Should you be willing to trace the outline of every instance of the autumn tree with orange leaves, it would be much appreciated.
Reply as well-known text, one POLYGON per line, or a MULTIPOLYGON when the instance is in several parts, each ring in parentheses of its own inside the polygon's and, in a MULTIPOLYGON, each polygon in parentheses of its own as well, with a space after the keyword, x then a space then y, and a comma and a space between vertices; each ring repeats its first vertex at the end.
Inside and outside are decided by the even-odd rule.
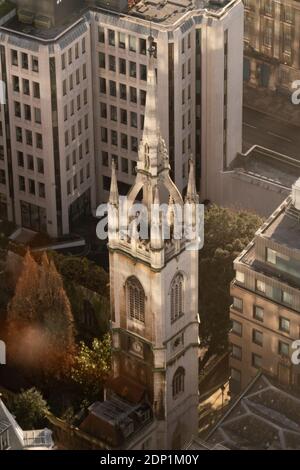
POLYGON ((67 375, 72 365, 75 351, 74 328, 74 323, 69 300, 64 289, 63 281, 55 266, 54 262, 44 253, 41 260, 41 264, 36 263, 29 250, 24 259, 22 271, 16 286, 15 294, 8 308, 8 352, 11 363, 42 375, 60 378, 67 375))

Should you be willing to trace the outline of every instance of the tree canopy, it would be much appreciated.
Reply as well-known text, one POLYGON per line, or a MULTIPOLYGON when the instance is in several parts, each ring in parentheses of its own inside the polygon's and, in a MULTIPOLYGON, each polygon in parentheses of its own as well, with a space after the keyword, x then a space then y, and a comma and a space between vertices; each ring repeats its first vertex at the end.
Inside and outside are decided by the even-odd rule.
POLYGON ((234 277, 233 261, 238 255, 249 243, 257 230, 263 222, 261 218, 255 214, 245 211, 237 211, 220 207, 214 205, 205 212, 205 233, 204 246, 199 255, 199 307, 201 323, 200 328, 200 334, 202 346, 207 347, 208 351, 207 357, 214 353, 225 351, 228 346, 227 341, 228 332, 230 328, 229 309, 231 303, 230 290, 230 284, 234 277))
POLYGON ((45 425, 45 417, 48 410, 48 406, 41 393, 35 388, 33 388, 23 391, 17 395, 15 395, 10 404, 10 410, 16 417, 17 422, 21 426, 23 430, 31 430, 38 429, 45 425))
POLYGON ((83 391, 83 394, 87 402, 91 402, 100 399, 103 391, 103 385, 109 374, 111 365, 111 338, 109 334, 106 334, 102 340, 95 338, 90 349, 84 342, 80 343, 72 370, 72 380, 81 387, 83 391))
POLYGON ((47 255, 43 254, 40 266, 28 251, 25 257, 22 271, 16 286, 15 294, 8 308, 8 337, 9 353, 11 357, 11 362, 17 365, 23 365, 33 370, 38 370, 53 376, 58 376, 65 373, 70 366, 74 352, 74 333, 73 318, 69 301, 64 289, 62 278, 56 269, 54 262, 48 259, 47 255))

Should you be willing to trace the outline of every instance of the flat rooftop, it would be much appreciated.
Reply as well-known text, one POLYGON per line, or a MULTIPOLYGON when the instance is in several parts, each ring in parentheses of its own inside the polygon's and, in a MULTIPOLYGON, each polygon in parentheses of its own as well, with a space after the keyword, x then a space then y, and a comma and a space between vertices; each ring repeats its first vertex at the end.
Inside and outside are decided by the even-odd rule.
POLYGON ((3 29, 8 30, 14 33, 29 36, 33 39, 36 39, 46 41, 50 41, 55 39, 66 32, 68 28, 70 28, 77 23, 83 22, 82 13, 84 12, 81 10, 74 10, 73 14, 65 18, 63 22, 55 26, 48 29, 46 28, 41 29, 34 26, 34 24, 27 24, 20 22, 17 16, 15 16, 5 23, 2 27, 3 29))
MULTIPOLYGON (((159 0, 142 0, 139 2, 130 9, 128 13, 142 18, 150 21, 157 22, 172 23, 179 19, 184 14, 189 10, 195 9, 194 0, 169 0, 165 1, 159 0)), ((204 0, 198 3, 201 3, 201 7, 204 7, 208 2, 204 0)))
POLYGON ((268 238, 281 245, 284 245, 292 249, 300 250, 300 211, 298 211, 293 207, 291 202, 289 203, 268 227, 263 233, 264 237, 268 238))
POLYGON ((231 2, 231 0, 224 1, 223 4, 209 0, 141 0, 129 9, 129 14, 142 18, 145 20, 151 21, 159 23, 173 24, 189 11, 196 10, 203 10, 205 9, 212 12, 219 12, 231 2))
POLYGON ((230 170, 247 175, 251 177, 260 179, 264 182, 268 182, 282 187, 286 189, 291 189, 292 186, 300 176, 300 161, 287 156, 259 146, 255 146, 245 154, 238 155, 231 165, 230 170))
MULTIPOLYGON (((290 195, 269 218, 257 233, 257 236, 273 241, 283 247, 300 252, 300 211, 295 208, 292 202, 292 198, 290 195)), ((289 284, 291 287, 299 289, 300 285, 299 278, 290 273, 284 272, 284 274, 276 267, 256 259, 255 238, 237 260, 252 268, 257 272, 261 272, 269 277, 289 284)))
MULTIPOLYGON (((208 0, 141 0, 125 11, 115 11, 112 7, 97 5, 84 6, 81 8, 75 8, 72 14, 65 18, 62 23, 48 29, 41 29, 29 24, 25 24, 19 21, 17 15, 1 26, 6 30, 10 30, 14 33, 31 37, 34 39, 45 41, 52 41, 60 36, 86 13, 91 10, 102 12, 105 14, 110 14, 114 17, 124 19, 129 18, 138 20, 139 19, 155 23, 160 23, 168 26, 174 24, 190 11, 199 11, 199 14, 205 11, 213 13, 220 14, 231 4, 235 3, 239 0, 225 0, 219 4, 218 1, 208 0)), ((0 18, 16 6, 6 1, 4 5, 0 5, 0 18), (1 15, 2 9, 4 14, 1 15)))

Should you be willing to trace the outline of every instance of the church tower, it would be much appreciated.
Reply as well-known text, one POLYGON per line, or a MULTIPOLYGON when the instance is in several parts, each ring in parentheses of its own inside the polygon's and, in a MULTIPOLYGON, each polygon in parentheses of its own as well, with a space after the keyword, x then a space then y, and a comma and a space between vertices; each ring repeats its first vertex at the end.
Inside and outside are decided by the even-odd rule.
POLYGON ((185 201, 170 177, 169 159, 165 143, 161 135, 157 112, 157 97, 153 39, 149 37, 148 85, 143 137, 140 143, 136 179, 126 198, 128 204, 122 205, 119 197, 115 165, 113 161, 110 196, 109 239, 111 306, 113 353, 113 376, 109 387, 122 398, 131 402, 148 401, 152 407, 155 424, 151 445, 153 449, 180 449, 193 435, 197 435, 198 375, 198 251, 190 248, 190 243, 185 238, 176 236, 175 220, 178 210, 185 214, 184 208, 188 207, 192 214, 198 202, 195 184, 194 165, 191 160, 188 189, 185 201), (135 204, 139 204, 138 214, 133 211, 135 204), (129 221, 130 230, 125 233, 124 228, 129 221), (143 233, 142 224, 149 222, 148 226, 143 233), (164 210, 158 210, 164 202, 164 210))

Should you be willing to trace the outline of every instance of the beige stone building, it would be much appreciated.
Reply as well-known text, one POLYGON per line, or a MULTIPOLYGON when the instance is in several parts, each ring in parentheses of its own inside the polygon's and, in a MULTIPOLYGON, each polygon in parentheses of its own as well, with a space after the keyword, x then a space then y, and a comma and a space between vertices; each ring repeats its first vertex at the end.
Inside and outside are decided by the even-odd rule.
POLYGON ((299 223, 300 207, 300 179, 293 185, 292 194, 285 200, 260 229, 251 243, 236 260, 234 264, 236 276, 231 286, 231 294, 233 298, 230 314, 232 325, 230 339, 232 351, 230 360, 231 370, 231 386, 233 392, 244 389, 260 369, 275 377, 284 384, 290 384, 300 387, 300 371, 298 366, 292 362, 293 342, 300 339, 300 286, 299 282, 300 270, 300 227, 299 223))
POLYGON ((134 180, 139 144, 143 130, 145 109, 147 68, 146 45, 150 32, 155 37, 159 112, 161 120, 161 130, 169 152, 173 177, 181 193, 186 190, 188 179, 188 163, 191 153, 195 156, 197 185, 201 198, 221 202, 221 173, 242 149, 242 71, 243 49, 243 5, 241 0, 215 2, 192 0, 166 1, 158 6, 147 0, 138 2, 92 1, 16 0, 16 8, 9 7, 0 21, 1 77, 7 87, 7 105, 1 107, 0 152, 0 215, 15 221, 17 225, 48 233, 54 237, 70 233, 80 215, 95 213, 97 205, 107 200, 109 193, 112 158, 116 161, 120 193, 126 193, 134 180))
POLYGON ((89 22, 83 17, 71 17, 68 27, 57 26, 41 29, 38 16, 32 10, 32 17, 28 20, 22 8, 2 24, 0 44, 1 56, 1 75, 7 89, 7 104, 2 106, 1 119, 3 134, 2 159, 6 165, 6 173, 0 184, 0 191, 2 195, 2 211, 5 216, 4 198, 6 198, 6 212, 9 219, 15 221, 17 225, 47 233, 54 237, 69 233, 79 216, 83 214, 90 214, 95 207, 94 123, 91 109, 93 101, 92 92, 92 58, 89 22))
POLYGON ((91 11, 93 46, 95 53, 93 75, 98 78, 94 83, 94 96, 98 97, 95 121, 97 164, 98 200, 106 200, 110 186, 111 158, 118 162, 117 174, 121 192, 126 193, 133 180, 139 142, 142 136, 146 87, 146 42, 150 32, 154 36, 157 50, 155 62, 158 82, 158 103, 162 134, 169 152, 173 177, 180 191, 186 190, 188 178, 188 161, 192 153, 195 157, 197 185, 201 198, 221 203, 221 172, 230 164, 242 147, 242 89, 243 37, 243 5, 241 1, 217 2, 188 0, 175 2, 170 0, 159 4, 143 0, 119 16, 103 8, 91 11))
POLYGON ((245 10, 245 31, 244 38, 245 48, 244 71, 244 78, 251 86, 268 88, 272 90, 290 91, 292 88, 292 81, 300 79, 300 58, 299 54, 300 34, 300 3, 296 0, 244 0, 245 10))

